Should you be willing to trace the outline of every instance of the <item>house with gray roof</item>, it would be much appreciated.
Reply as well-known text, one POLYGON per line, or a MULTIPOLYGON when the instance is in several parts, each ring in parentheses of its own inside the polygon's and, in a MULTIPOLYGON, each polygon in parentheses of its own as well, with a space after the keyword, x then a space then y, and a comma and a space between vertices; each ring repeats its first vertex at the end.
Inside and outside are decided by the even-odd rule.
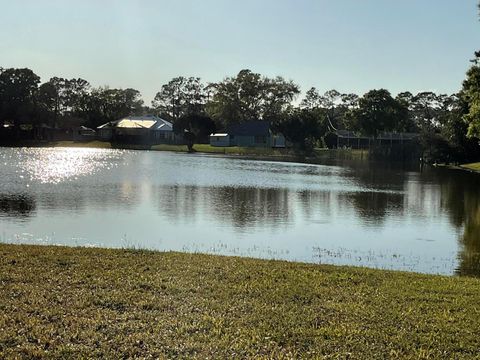
POLYGON ((106 123, 96 128, 99 138, 105 141, 109 141, 118 143, 133 144, 171 144, 180 142, 180 139, 174 133, 173 128, 173 124, 165 120, 153 115, 135 116, 126 117, 116 121, 106 123))

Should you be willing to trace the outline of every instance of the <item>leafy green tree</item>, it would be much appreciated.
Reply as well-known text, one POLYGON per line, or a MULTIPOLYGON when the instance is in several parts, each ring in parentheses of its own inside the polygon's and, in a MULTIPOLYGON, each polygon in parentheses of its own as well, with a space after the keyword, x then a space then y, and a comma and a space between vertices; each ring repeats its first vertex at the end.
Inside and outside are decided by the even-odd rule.
POLYGON ((23 123, 31 123, 35 120, 36 104, 36 96, 40 79, 33 71, 27 68, 18 69, 16 68, 3 69, 0 73, 0 120, 13 122, 13 126, 17 127, 23 123))
POLYGON ((127 116, 137 115, 143 113, 143 102, 139 91, 131 88, 125 89, 118 89, 102 88, 98 88, 92 89, 84 101, 85 101, 85 107, 84 112, 90 126, 95 127, 107 122, 115 121, 127 116))
POLYGON ((61 123, 68 124, 72 119, 85 118, 87 109, 87 98, 89 94, 90 84, 86 80, 79 78, 69 79, 54 77, 39 87, 38 99, 43 109, 48 112, 51 126, 56 127, 61 123))
POLYGON ((321 96, 318 91, 315 87, 311 87, 305 94, 305 96, 302 100, 300 104, 300 108, 305 109, 312 109, 319 108, 321 105, 321 96))
POLYGON ((464 116, 464 120, 468 125, 468 136, 473 137, 480 138, 480 51, 475 53, 475 58, 471 67, 468 71, 465 81, 463 82, 463 86, 461 94, 462 99, 464 100, 468 107, 466 114, 464 116))
POLYGON ((361 98, 359 100, 358 108, 354 110, 354 115, 358 124, 360 131, 367 135, 372 136, 376 138, 381 131, 390 131, 394 130, 396 125, 404 114, 404 110, 401 104, 396 101, 391 95, 390 92, 384 89, 379 90, 372 90, 368 92, 361 98))
POLYGON ((38 102, 41 122, 49 125, 55 127, 58 117, 59 110, 58 105, 58 94, 57 90, 51 82, 47 82, 40 85, 37 95, 38 102))
POLYGON ((341 94, 335 89, 327 91, 322 95, 320 95, 315 87, 313 87, 307 91, 304 98, 300 104, 300 108, 312 110, 315 109, 323 109, 330 131, 333 131, 341 129, 355 130, 355 125, 349 113, 358 106, 358 95, 354 94, 341 94))
POLYGON ((359 96, 353 93, 349 93, 345 94, 341 94, 339 103, 336 108, 336 115, 333 120, 333 124, 336 129, 350 130, 354 131, 359 129, 358 128, 355 117, 353 116, 353 112, 358 108, 359 96))
POLYGON ((299 87, 291 81, 287 81, 280 77, 271 79, 260 75, 249 70, 241 70, 236 77, 230 77, 219 83, 213 85, 214 92, 212 97, 207 106, 207 112, 213 119, 221 123, 225 128, 232 124, 241 123, 252 120, 274 120, 280 116, 288 107, 299 92, 299 87))
POLYGON ((418 132, 418 127, 414 120, 413 114, 414 96, 412 93, 407 91, 408 92, 402 92, 397 95, 395 99, 400 105, 401 113, 399 117, 398 121, 394 129, 397 132, 418 132))
POLYGON ((410 108, 410 112, 414 122, 417 127, 422 131, 428 131, 426 132, 436 131, 439 127, 439 121, 438 117, 441 104, 440 100, 436 94, 432 92, 420 92, 413 97, 410 108))
POLYGON ((448 143, 450 149, 447 160, 460 162, 464 162, 477 160, 480 156, 480 146, 477 139, 471 137, 467 137, 468 124, 463 120, 463 116, 466 112, 468 108, 467 104, 463 101, 459 95, 455 94, 450 96, 442 95, 440 97, 442 105, 439 119, 441 128, 440 133, 441 137, 448 143))
POLYGON ((209 135, 216 131, 216 127, 214 121, 210 117, 203 115, 192 114, 190 115, 186 115, 178 119, 174 124, 174 131, 178 134, 183 134, 184 137, 187 143, 188 150, 191 152, 193 151, 193 147, 195 143, 204 143, 208 142, 209 135))
POLYGON ((152 105, 158 114, 174 122, 181 117, 188 115, 199 114, 203 114, 207 95, 204 85, 201 83, 201 79, 197 77, 190 77, 188 78, 180 76, 173 79, 168 83, 163 85, 161 89, 156 95, 152 103, 152 105))
POLYGON ((273 125, 274 130, 280 133, 299 150, 308 154, 312 151, 316 144, 326 132, 327 127, 325 110, 320 108, 314 109, 297 109, 299 108, 284 112, 273 125))

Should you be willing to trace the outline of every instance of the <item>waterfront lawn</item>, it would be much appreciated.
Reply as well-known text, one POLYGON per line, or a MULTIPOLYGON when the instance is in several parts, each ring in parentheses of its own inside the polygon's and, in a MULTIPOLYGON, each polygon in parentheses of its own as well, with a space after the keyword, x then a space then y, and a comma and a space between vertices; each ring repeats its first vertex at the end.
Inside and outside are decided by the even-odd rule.
MULTIPOLYGON (((283 156, 292 152, 289 149, 252 147, 239 147, 235 146, 231 147, 220 147, 212 146, 208 144, 195 144, 193 147, 194 151, 202 153, 224 154, 237 155, 254 155, 277 156, 283 156)), ((188 150, 186 145, 176 145, 160 144, 158 145, 153 145, 151 149, 159 151, 166 151, 187 152, 188 150)))
POLYGON ((49 143, 50 146, 55 147, 65 147, 86 148, 111 148, 111 146, 110 142, 108 142, 95 140, 93 141, 78 142, 72 141, 61 141, 53 142, 49 143))
POLYGON ((364 269, 190 254, 152 252, 140 250, 121 250, 7 245, 0 244, 0 358, 20 357, 83 358, 165 357, 200 358, 349 358, 364 359, 387 358, 471 358, 479 355, 480 301, 480 283, 479 279, 433 276, 364 269))
POLYGON ((465 164, 461 165, 462 168, 464 168, 475 171, 480 172, 480 162, 475 163, 465 164))

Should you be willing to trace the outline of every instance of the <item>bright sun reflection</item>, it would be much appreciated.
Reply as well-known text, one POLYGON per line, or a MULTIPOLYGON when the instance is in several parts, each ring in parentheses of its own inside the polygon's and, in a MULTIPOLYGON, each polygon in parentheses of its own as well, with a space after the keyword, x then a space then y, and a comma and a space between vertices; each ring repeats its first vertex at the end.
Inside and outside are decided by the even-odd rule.
POLYGON ((22 172, 27 173, 31 180, 43 183, 57 184, 63 181, 76 178, 79 176, 90 175, 98 170, 109 166, 112 163, 104 161, 107 156, 104 150, 81 148, 53 148, 46 152, 44 148, 41 152, 36 149, 24 149, 26 153, 34 152, 34 156, 28 156, 26 161, 22 164, 22 172))

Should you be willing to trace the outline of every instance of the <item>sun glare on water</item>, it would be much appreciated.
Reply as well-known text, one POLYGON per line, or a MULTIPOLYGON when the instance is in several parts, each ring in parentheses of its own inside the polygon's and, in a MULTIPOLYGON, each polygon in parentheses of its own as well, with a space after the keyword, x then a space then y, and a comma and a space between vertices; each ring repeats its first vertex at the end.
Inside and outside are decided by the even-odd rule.
POLYGON ((105 150, 82 148, 52 148, 47 151, 35 149, 26 149, 25 152, 34 152, 34 156, 26 156, 21 170, 33 181, 44 183, 56 184, 68 180, 76 179, 80 176, 90 175, 100 169, 111 166, 111 162, 103 161, 109 156, 105 150))

